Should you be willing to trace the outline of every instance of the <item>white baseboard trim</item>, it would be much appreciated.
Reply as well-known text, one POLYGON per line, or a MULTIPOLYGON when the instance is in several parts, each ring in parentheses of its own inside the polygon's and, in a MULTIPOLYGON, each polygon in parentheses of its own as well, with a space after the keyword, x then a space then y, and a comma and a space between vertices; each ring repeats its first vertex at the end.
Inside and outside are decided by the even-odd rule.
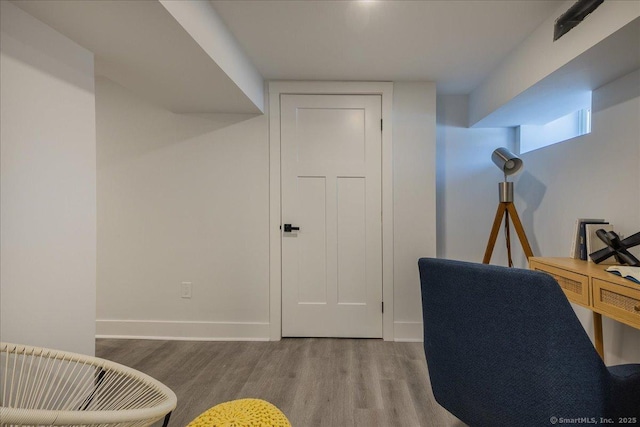
POLYGON ((166 321, 144 320, 104 320, 98 319, 96 323, 96 338, 141 339, 168 340, 201 341, 269 341, 269 323, 247 322, 213 322, 191 321, 166 321))
POLYGON ((423 327, 422 322, 405 322, 396 321, 394 324, 394 340, 397 342, 423 342, 423 327))

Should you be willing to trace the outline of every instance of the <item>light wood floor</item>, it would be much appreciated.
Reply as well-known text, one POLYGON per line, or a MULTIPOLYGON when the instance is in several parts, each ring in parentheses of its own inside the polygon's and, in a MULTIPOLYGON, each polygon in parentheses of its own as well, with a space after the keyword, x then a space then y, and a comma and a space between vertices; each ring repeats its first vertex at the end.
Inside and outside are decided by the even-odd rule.
POLYGON ((178 405, 171 418, 170 427, 185 426, 194 418, 213 405, 235 399, 248 397, 266 399, 282 410, 291 422, 293 427, 348 427, 352 426, 375 427, 412 427, 416 426, 457 427, 464 425, 435 402, 429 384, 428 374, 421 343, 399 343, 359 339, 306 339, 286 339, 276 342, 198 342, 98 339, 96 345, 96 355, 132 367, 148 374, 170 387, 178 396, 178 405))

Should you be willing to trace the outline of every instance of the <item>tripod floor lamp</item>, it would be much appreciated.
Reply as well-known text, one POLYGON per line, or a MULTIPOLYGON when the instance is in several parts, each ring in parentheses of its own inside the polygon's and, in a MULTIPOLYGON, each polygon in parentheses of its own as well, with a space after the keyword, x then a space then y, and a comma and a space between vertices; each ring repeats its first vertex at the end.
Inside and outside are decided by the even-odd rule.
POLYGON ((510 233, 509 222, 510 217, 519 239, 527 259, 534 256, 513 201, 514 186, 512 182, 507 182, 507 176, 517 173, 522 167, 523 163, 521 159, 509 151, 507 148, 502 147, 495 150, 492 154, 492 161, 504 172, 504 181, 499 183, 499 203, 483 259, 483 264, 488 264, 490 261, 503 217, 504 217, 505 236, 508 259, 508 264, 511 268, 513 264, 511 253, 510 233))

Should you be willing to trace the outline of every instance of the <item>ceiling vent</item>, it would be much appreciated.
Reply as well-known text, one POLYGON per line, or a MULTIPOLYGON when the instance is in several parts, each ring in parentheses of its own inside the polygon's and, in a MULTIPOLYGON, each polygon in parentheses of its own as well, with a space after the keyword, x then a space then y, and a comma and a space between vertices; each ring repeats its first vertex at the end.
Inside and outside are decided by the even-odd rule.
POLYGON ((581 22, 592 12, 604 2, 604 0, 579 0, 557 19, 554 26, 554 41, 555 41, 575 27, 581 22))

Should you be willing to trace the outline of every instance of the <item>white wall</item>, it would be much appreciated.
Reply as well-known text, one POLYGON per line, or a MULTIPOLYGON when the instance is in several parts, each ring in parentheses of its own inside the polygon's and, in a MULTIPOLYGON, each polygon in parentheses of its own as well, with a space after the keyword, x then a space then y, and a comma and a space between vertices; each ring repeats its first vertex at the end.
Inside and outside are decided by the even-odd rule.
MULTIPOLYGON (((640 187, 639 182, 640 136, 640 75, 637 71, 593 92, 592 134, 523 154, 524 172, 516 177, 516 205, 535 256, 568 256, 574 222, 577 217, 604 217, 614 224, 616 229, 628 235, 640 230, 640 187)), ((490 153, 495 147, 509 143, 512 139, 508 129, 465 129, 466 97, 440 97, 438 101, 438 256, 474 261, 481 261, 497 203, 496 183, 501 179, 499 170, 490 162, 490 153)), ((640 363, 640 331, 605 318, 603 322, 606 363, 640 363)), ((504 241, 501 233, 498 239, 492 263, 505 265, 504 241)), ((590 311, 576 306, 576 312, 591 336, 593 329, 590 311)), ((512 235, 516 266, 526 267, 526 263, 516 236, 512 235)))
MULTIPOLYGON (((498 147, 514 148, 515 133, 513 129, 503 128, 485 128, 473 129, 467 128, 468 97, 461 95, 438 96, 437 105, 437 250, 438 257, 481 262, 483 257, 498 204, 498 183, 503 180, 503 175, 490 160, 491 154, 498 147)), ((506 252, 500 236, 496 244, 491 263, 506 265, 506 252)))
POLYGON ((637 165, 640 154, 640 125, 638 121, 640 114, 640 72, 636 71, 593 92, 592 133, 524 154, 526 172, 518 178, 516 196, 524 203, 530 203, 535 199, 537 205, 532 225, 540 241, 540 248, 547 256, 568 256, 570 249, 572 225, 576 218, 594 216, 607 218, 617 230, 627 235, 640 230, 640 224, 637 220, 640 212, 640 191, 637 165), (547 226, 546 221, 554 217, 562 228, 556 229, 547 226))
POLYGON ((110 80, 98 78, 96 82, 98 163, 98 335, 191 337, 198 338, 267 339, 269 317, 268 252, 268 121, 266 116, 226 115, 199 117, 175 114, 140 99, 110 80), (180 298, 181 282, 192 282, 192 299, 180 298))
MULTIPOLYGON (((108 79, 98 78, 96 84, 98 151, 98 310, 97 332, 99 336, 136 336, 205 339, 269 339, 269 188, 268 117, 222 115, 199 117, 174 114, 138 98, 108 79), (184 281, 193 283, 193 298, 180 299, 179 285, 184 281)), ((431 83, 395 83, 394 88, 394 254, 394 290, 395 333, 400 341, 421 339, 421 313, 417 259, 422 256, 435 256, 435 85, 431 83)))
POLYGON ((92 54, 8 2, 1 3, 1 129, 0 133, 1 149, 1 194, 0 338, 5 341, 49 347, 93 355, 95 346, 96 191, 94 67, 92 54))
POLYGON ((396 341, 415 340, 422 340, 422 311, 417 260, 421 257, 434 257, 436 253, 436 199, 435 176, 436 153, 435 134, 436 104, 436 89, 434 83, 424 82, 395 82, 393 97, 393 151, 394 223, 394 336, 396 341))

